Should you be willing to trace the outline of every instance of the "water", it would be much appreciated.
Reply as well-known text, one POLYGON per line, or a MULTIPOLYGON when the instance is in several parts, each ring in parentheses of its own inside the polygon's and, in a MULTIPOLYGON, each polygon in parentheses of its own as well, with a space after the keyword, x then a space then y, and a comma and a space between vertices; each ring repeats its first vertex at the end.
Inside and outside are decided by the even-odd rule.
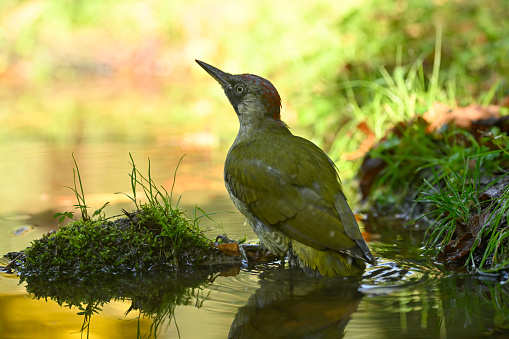
MULTIPOLYGON (((362 279, 344 278, 317 280, 305 277, 300 270, 281 267, 278 262, 225 269, 221 274, 190 275, 187 280, 157 276, 141 281, 133 279, 100 282, 98 286, 69 283, 18 284, 18 277, 0 273, 0 338, 70 338, 82 336, 81 329, 85 325, 83 336, 93 338, 132 338, 152 335, 161 338, 225 338, 229 335, 236 338, 391 338, 400 337, 423 338, 465 338, 491 335, 501 337, 508 332, 498 332, 509 325, 509 297, 507 285, 466 275, 454 275, 441 270, 423 257, 419 249, 422 232, 395 226, 386 221, 378 228, 371 228, 369 245, 379 260, 378 267, 368 267, 362 279), (75 303, 77 299, 88 301, 77 307, 75 303)), ((164 148, 151 144, 127 144, 121 143, 83 144, 78 148, 51 148, 46 144, 34 142, 10 146, 4 145, 0 152, 6 161, 2 166, 2 185, 0 231, 0 254, 21 249, 29 245, 30 241, 59 226, 51 217, 56 211, 73 210, 74 199, 71 191, 62 186, 72 185, 72 151, 78 162, 89 204, 97 209, 107 200, 113 204, 105 210, 110 215, 118 214, 121 208, 132 209, 132 203, 123 195, 114 192, 129 192, 129 151, 142 171, 148 169, 146 158, 150 156, 153 178, 167 188, 171 188, 174 169, 184 151, 177 146, 164 148)), ((224 150, 216 153, 201 149, 189 150, 180 167, 175 185, 176 195, 183 194, 179 204, 190 212, 196 203, 207 212, 220 212, 213 217, 223 227, 204 219, 203 225, 211 238, 224 231, 232 238, 247 236, 248 240, 257 239, 228 198, 222 183, 222 165, 224 150)))

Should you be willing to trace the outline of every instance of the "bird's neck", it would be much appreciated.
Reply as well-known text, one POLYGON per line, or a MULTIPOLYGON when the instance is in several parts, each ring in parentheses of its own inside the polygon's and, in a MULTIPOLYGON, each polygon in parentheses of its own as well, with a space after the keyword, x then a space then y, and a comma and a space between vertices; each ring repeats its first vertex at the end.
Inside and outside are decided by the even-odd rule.
POLYGON ((275 120, 267 117, 262 119, 253 119, 249 121, 246 121, 239 118, 240 125, 238 133, 234 143, 234 145, 240 142, 248 142, 256 140, 265 139, 269 140, 273 137, 280 135, 291 135, 291 133, 284 122, 279 120, 275 120))

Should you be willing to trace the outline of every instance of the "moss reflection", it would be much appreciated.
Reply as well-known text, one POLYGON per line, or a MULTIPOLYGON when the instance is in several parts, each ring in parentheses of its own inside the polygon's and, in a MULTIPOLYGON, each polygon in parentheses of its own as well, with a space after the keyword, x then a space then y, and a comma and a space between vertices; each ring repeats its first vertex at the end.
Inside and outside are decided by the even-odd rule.
POLYGON ((138 322, 142 318, 150 318, 152 322, 149 333, 141 333, 139 325, 137 337, 143 337, 156 338, 160 332, 162 323, 171 321, 174 316, 175 307, 179 305, 194 305, 199 308, 206 297, 203 293, 204 288, 212 283, 214 275, 219 270, 208 267, 197 270, 193 269, 171 270, 164 272, 146 272, 142 274, 124 274, 120 275, 106 274, 100 276, 84 278, 75 278, 69 277, 56 279, 52 276, 42 275, 30 275, 24 279, 27 283, 26 290, 36 299, 49 299, 53 300, 63 307, 74 307, 78 309, 77 315, 82 315, 84 319, 81 331, 88 336, 92 322, 93 315, 100 313, 104 305, 112 301, 131 301, 131 306, 126 310, 125 315, 135 311, 139 311, 138 322))

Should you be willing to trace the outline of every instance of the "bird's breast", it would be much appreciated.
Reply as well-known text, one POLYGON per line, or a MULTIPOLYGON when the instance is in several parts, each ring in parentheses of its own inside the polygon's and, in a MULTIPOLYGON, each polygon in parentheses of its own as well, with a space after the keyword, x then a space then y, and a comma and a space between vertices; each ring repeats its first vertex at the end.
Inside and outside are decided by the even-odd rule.
MULTIPOLYGON (((233 174, 228 171, 226 166, 224 176, 226 188, 232 201, 237 209, 243 214, 251 228, 258 237, 262 245, 274 254, 285 257, 290 247, 291 239, 277 229, 272 225, 265 224, 252 210, 249 205, 251 201, 245 201, 246 197, 238 191, 242 188, 234 186, 239 184, 233 174)), ((256 197, 250 195, 251 199, 256 199, 256 197)), ((244 169, 247 171, 250 169, 244 169)))

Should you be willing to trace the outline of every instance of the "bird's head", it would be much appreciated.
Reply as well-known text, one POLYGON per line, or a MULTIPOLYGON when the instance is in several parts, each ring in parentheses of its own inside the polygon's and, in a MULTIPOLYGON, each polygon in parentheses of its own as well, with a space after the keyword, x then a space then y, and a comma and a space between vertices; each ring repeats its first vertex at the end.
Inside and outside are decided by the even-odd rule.
POLYGON ((222 71, 202 61, 196 60, 199 65, 220 84, 238 116, 241 124, 252 124, 256 122, 262 122, 268 119, 278 122, 280 125, 285 126, 280 119, 281 99, 276 89, 271 82, 259 76, 251 74, 243 74, 233 75, 222 71))

